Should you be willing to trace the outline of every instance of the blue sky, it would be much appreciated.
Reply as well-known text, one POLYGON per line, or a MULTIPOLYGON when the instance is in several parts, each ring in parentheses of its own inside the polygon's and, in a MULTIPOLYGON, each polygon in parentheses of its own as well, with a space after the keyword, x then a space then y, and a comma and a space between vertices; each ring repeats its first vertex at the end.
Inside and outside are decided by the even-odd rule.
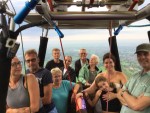
MULTIPOLYGON (((109 34, 108 30, 104 29, 97 29, 91 30, 93 29, 83 30, 79 30, 73 29, 75 30, 60 30, 64 33, 65 37, 63 39, 64 42, 85 41, 92 41, 96 40, 100 41, 104 41, 104 42, 108 40, 109 34)), ((148 42, 148 40, 147 31, 150 30, 150 27, 134 28, 124 27, 124 28, 117 37, 118 42, 121 44, 129 44, 129 40, 130 42, 134 42, 136 41, 137 43, 148 42)), ((34 40, 34 44, 39 44, 39 37, 41 36, 42 32, 41 28, 37 28, 37 27, 35 28, 31 28, 26 30, 22 32, 23 36, 23 40, 25 44, 33 44, 33 42, 34 40)), ((22 9, 22 8, 27 0, 11 0, 17 12, 22 9)), ((59 41, 58 38, 58 36, 54 30, 49 30, 48 38, 52 41, 50 42, 55 42, 59 41)), ((149 21, 145 19, 146 20, 139 21, 132 24, 133 25, 137 25, 150 24, 150 22, 149 21)), ((75 10, 79 11, 80 9, 79 7, 75 7, 73 6, 68 9, 69 11, 73 11, 75 10)), ((140 9, 145 6, 150 2, 149 0, 145 0, 144 4, 143 4, 138 8, 140 9)), ((97 10, 106 10, 106 8, 102 8, 100 7, 99 9, 97 8, 90 9, 90 11, 92 10, 96 11, 97 10)), ((20 37, 18 37, 18 41, 20 41, 20 37)))

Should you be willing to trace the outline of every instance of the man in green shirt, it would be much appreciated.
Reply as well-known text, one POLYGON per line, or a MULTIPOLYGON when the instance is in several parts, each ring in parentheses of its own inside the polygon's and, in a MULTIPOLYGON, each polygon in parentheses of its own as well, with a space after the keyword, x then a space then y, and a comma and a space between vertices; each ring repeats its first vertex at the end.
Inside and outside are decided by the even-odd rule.
POLYGON ((137 46, 135 54, 137 54, 137 59, 140 65, 143 69, 139 72, 138 72, 130 78, 128 82, 124 85, 123 89, 121 89, 118 93, 118 97, 121 97, 123 101, 124 99, 125 104, 123 105, 120 113, 150 113, 150 44, 148 43, 144 43, 137 46))

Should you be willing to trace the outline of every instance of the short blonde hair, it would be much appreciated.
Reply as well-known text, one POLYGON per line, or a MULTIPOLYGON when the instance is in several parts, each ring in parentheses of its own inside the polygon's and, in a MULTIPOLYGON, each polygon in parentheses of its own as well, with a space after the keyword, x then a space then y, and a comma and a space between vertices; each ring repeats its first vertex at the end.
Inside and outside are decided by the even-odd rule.
POLYGON ((55 51, 60 51, 60 49, 58 48, 54 48, 53 47, 52 52, 55 51))
POLYGON ((58 74, 62 74, 62 71, 57 67, 52 69, 51 70, 51 74, 53 75, 58 74))
POLYGON ((25 56, 28 54, 36 54, 34 55, 38 56, 36 50, 34 49, 30 49, 25 52, 25 56))

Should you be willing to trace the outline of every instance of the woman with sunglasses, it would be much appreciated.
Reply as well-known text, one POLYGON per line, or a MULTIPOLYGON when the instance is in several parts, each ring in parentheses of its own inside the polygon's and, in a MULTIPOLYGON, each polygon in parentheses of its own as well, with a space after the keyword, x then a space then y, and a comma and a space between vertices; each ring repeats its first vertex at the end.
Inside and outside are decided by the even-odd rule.
POLYGON ((21 61, 16 57, 14 57, 11 62, 10 79, 8 89, 7 98, 6 102, 7 102, 6 108, 7 107, 6 113, 33 113, 37 112, 40 113, 39 110, 42 106, 41 102, 40 104, 40 99, 39 88, 38 83, 34 75, 32 74, 30 74, 23 76, 23 74, 21 74, 22 70, 21 61))

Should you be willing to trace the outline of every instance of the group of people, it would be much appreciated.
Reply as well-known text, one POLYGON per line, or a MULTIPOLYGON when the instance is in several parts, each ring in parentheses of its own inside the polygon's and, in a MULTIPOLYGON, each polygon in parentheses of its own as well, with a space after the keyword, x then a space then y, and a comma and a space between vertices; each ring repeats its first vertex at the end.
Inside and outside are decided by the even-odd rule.
POLYGON ((53 59, 49 61, 44 68, 39 66, 39 60, 37 53, 34 49, 27 50, 25 53, 25 61, 28 68, 25 75, 21 74, 22 70, 21 62, 16 56, 12 59, 11 66, 10 76, 10 80, 8 88, 8 92, 6 102, 6 113, 74 113, 69 110, 68 103, 70 104, 68 99, 72 102, 76 102, 76 99, 83 96, 86 102, 86 104, 93 108, 93 111, 89 111, 89 113, 137 113, 150 113, 150 50, 150 44, 144 43, 137 46, 135 54, 137 55, 137 59, 142 68, 142 70, 133 75, 128 81, 125 74, 121 72, 115 70, 115 66, 116 60, 114 56, 110 53, 106 53, 103 57, 103 64, 106 70, 102 72, 102 71, 97 65, 99 62, 99 56, 92 54, 89 60, 87 57, 86 49, 80 49, 79 53, 80 57, 75 63, 75 70, 70 65, 72 61, 72 56, 65 56, 64 61, 60 59, 60 50, 57 48, 53 48, 52 53, 53 59), (70 92, 72 92, 70 98, 69 98, 70 92))

